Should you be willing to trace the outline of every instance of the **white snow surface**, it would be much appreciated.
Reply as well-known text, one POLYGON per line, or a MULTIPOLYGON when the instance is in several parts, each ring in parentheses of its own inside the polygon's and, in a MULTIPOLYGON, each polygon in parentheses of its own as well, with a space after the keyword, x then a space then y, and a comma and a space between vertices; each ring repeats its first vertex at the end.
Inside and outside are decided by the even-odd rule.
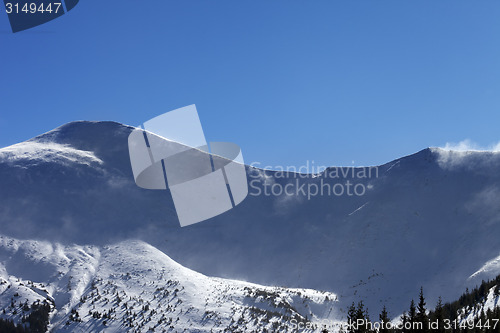
POLYGON ((497 274, 500 272, 500 254, 499 256, 487 262, 477 271, 473 274, 471 275, 469 279, 479 280, 479 278, 483 277, 487 280, 488 278, 497 274))
POLYGON ((267 331, 293 332, 292 319, 314 327, 304 332, 318 331, 326 322, 334 325, 341 316, 338 307, 337 296, 331 293, 305 289, 291 289, 279 287, 270 287, 239 281, 208 277, 179 265, 159 250, 141 241, 131 240, 101 247, 73 245, 67 246, 41 241, 29 241, 0 236, 0 309, 7 309, 6 314, 0 314, 0 318, 14 319, 17 323, 25 313, 21 305, 46 300, 52 304, 50 331, 55 332, 145 332, 153 330, 161 332, 204 332, 221 331, 234 332, 267 331))
MULTIPOLYGON (((487 313, 488 310, 492 310, 499 306, 500 296, 495 295, 495 290, 496 286, 489 289, 488 295, 484 299, 474 306, 471 307, 469 306, 458 310, 458 316, 457 321, 460 325, 461 322, 464 325, 474 322, 475 319, 480 318, 482 312, 487 313)), ((491 321, 491 325, 493 328, 493 325, 497 326, 499 325, 498 321, 491 321)))
POLYGON ((0 161, 5 162, 16 162, 20 160, 26 160, 42 162, 52 162, 56 161, 60 163, 72 163, 85 164, 89 165, 93 163, 101 164, 104 162, 96 157, 95 154, 89 151, 79 150, 72 147, 66 144, 60 144, 52 142, 42 142, 34 140, 31 140, 0 149, 0 161))

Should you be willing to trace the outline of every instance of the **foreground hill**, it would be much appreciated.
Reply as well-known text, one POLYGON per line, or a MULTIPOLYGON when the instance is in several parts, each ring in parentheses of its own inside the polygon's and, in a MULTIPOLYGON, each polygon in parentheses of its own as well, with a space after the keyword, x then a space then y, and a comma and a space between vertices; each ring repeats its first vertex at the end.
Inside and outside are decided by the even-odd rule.
POLYGON ((183 267, 155 248, 141 241, 128 241, 106 246, 70 246, 38 241, 26 241, 0 236, 0 308, 5 310, 0 317, 19 323, 32 312, 33 304, 48 304, 50 308, 48 328, 55 332, 122 332, 126 331, 145 332, 152 330, 182 332, 199 332, 224 331, 230 332, 269 331, 293 332, 293 323, 316 327, 326 321, 335 323, 334 319, 339 317, 336 295, 312 290, 269 287, 243 282, 208 277, 183 267))

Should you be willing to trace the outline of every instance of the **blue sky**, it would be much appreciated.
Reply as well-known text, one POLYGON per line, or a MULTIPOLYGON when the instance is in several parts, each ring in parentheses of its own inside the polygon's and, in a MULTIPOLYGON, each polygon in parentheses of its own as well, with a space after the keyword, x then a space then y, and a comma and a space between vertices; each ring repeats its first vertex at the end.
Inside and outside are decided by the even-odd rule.
POLYGON ((426 0, 412 1, 390 0, 306 0, 112 1, 83 0, 69 13, 51 22, 28 31, 11 34, 6 14, 0 12, 0 147, 19 142, 73 120, 110 120, 135 125, 169 110, 196 103, 208 141, 232 141, 241 145, 246 162, 260 161, 263 165, 302 165, 309 159, 319 165, 370 165, 383 163, 425 148, 468 139, 485 146, 500 141, 500 1, 426 0))

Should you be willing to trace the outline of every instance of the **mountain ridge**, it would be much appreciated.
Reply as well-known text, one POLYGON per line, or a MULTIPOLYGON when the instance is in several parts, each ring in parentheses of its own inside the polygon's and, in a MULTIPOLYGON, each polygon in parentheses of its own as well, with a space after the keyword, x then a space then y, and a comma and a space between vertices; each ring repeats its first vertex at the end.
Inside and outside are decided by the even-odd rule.
POLYGON ((99 247, 95 246, 67 245, 45 242, 21 240, 0 236, 0 308, 5 309, 5 313, 0 313, 0 319, 9 319, 19 323, 30 313, 29 306, 37 303, 50 305, 50 322, 48 329, 52 332, 81 332, 98 331, 121 332, 125 331, 146 332, 153 328, 162 330, 171 329, 195 332, 259 330, 263 331, 278 328, 284 332, 292 332, 291 320, 316 326, 327 321, 334 324, 339 317, 335 294, 304 289, 291 289, 265 286, 244 282, 208 277, 183 267, 155 248, 144 242, 131 240, 99 247))
MULTIPOLYGON (((182 265, 207 275, 250 281, 266 285, 280 285, 332 291, 339 295, 340 308, 345 308, 352 301, 364 300, 374 314, 385 304, 394 316, 406 305, 407 299, 423 285, 431 299, 451 299, 477 280, 468 278, 500 253, 496 235, 500 232, 500 212, 494 199, 500 193, 499 154, 478 152, 466 153, 444 153, 433 148, 428 148, 377 167, 377 176, 361 179, 350 176, 337 178, 319 177, 304 177, 291 173, 278 176, 277 172, 247 167, 248 181, 255 181, 255 188, 263 190, 270 185, 317 185, 323 182, 331 186, 351 181, 363 185, 367 192, 361 196, 272 196, 250 194, 244 202, 225 214, 190 227, 180 228, 168 191, 148 191, 136 187, 131 172, 126 139, 132 127, 112 122, 77 122, 68 124, 27 141, 71 145, 76 149, 89 152, 104 163, 72 163, 65 165, 52 160, 41 163, 29 163, 29 158, 8 162, 0 149, 0 220, 3 234, 10 237, 101 246, 127 239, 140 239, 154 246, 182 265), (396 284, 396 296, 387 297, 396 284)), ((496 268, 481 275, 490 277, 498 273, 496 268)), ((369 167, 357 167, 361 171, 369 167)))

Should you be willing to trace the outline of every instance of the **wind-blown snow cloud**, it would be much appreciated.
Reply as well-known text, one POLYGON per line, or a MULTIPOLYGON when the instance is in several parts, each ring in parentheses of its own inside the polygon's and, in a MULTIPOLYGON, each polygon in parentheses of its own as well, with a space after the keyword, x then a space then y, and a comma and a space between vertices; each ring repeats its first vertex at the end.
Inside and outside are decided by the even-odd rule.
POLYGON ((493 223, 497 223, 500 219, 500 189, 496 186, 489 186, 484 189, 478 193, 474 194, 473 198, 467 203, 466 203, 465 207, 471 214, 475 214, 479 218, 483 219, 486 224, 489 225, 493 223))
POLYGON ((465 140, 455 143, 447 142, 444 147, 438 147, 444 150, 451 151, 457 151, 461 152, 468 151, 484 151, 499 152, 500 150, 500 141, 496 143, 490 145, 486 147, 483 147, 469 139, 465 139, 465 140))
POLYGON ((464 166, 471 168, 474 168, 482 157, 477 155, 480 152, 495 153, 500 152, 500 142, 491 144, 485 147, 474 142, 469 139, 466 139, 457 143, 446 143, 444 147, 440 147, 434 150, 438 155, 438 162, 441 167, 445 169, 449 169, 464 166))

